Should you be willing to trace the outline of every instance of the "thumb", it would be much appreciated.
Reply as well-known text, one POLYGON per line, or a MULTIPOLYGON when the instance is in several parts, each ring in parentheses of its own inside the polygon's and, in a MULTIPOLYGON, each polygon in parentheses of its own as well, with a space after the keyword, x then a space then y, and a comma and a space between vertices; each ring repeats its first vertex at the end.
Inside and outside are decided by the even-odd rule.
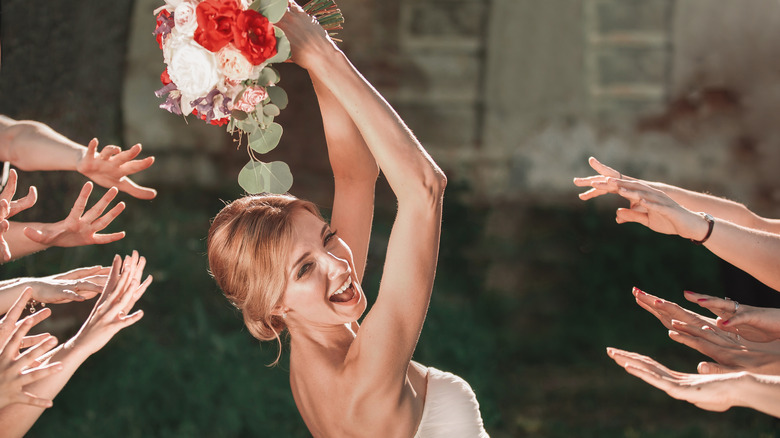
POLYGON ((697 367, 697 371, 701 374, 721 374, 728 373, 736 371, 736 369, 719 364, 711 362, 700 362, 697 367))

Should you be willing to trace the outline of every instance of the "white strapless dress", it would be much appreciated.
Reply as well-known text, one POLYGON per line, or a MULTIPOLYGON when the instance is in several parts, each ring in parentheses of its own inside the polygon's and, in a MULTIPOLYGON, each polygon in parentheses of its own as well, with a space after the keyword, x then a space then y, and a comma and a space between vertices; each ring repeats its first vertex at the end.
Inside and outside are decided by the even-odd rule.
POLYGON ((451 373, 442 371, 432 367, 427 367, 427 390, 422 418, 414 438, 490 438, 484 428, 479 408, 479 404, 471 387, 465 380, 451 373))

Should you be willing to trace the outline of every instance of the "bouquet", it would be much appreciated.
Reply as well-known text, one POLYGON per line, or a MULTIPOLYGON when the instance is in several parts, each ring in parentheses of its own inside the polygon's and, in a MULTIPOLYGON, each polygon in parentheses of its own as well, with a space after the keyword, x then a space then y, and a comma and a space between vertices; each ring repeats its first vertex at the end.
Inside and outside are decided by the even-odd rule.
MULTIPOLYGON (((273 150, 279 143, 284 129, 273 120, 288 103, 287 93, 278 85, 281 76, 271 65, 290 58, 290 45, 283 31, 275 25, 283 16, 287 9, 287 0, 165 0, 165 5, 155 10, 156 22, 155 36, 162 51, 167 67, 161 76, 163 87, 154 94, 166 98, 160 107, 172 113, 184 116, 193 115, 212 125, 225 126, 230 133, 239 132, 239 142, 246 137, 250 160, 239 173, 238 182, 243 189, 252 194, 263 192, 284 193, 291 187, 293 179, 287 163, 279 161, 267 163, 258 159, 255 153, 263 154, 273 150)), ((315 17, 327 30, 340 29, 344 18, 332 0, 313 0, 303 8, 315 17)))

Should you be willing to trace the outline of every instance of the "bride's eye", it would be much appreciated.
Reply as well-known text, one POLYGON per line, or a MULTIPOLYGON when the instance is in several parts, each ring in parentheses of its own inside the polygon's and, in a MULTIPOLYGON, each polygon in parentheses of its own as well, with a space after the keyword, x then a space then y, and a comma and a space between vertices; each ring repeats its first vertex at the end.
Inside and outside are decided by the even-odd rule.
POLYGON ((323 245, 325 246, 329 243, 330 243, 334 236, 335 237, 337 233, 337 231, 332 231, 327 234, 323 240, 323 245))
POLYGON ((299 279, 308 272, 312 268, 313 264, 309 262, 302 265, 297 274, 297 278, 295 279, 299 279))

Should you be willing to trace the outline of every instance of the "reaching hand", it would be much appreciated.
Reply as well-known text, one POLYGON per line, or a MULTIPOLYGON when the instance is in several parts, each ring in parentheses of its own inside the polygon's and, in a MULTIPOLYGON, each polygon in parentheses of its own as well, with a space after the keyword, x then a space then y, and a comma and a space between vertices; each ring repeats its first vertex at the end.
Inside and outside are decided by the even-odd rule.
POLYGON ((11 200, 15 194, 17 185, 17 175, 16 171, 12 169, 9 174, 8 180, 0 195, 0 263, 4 263, 12 259, 12 255, 8 243, 3 236, 10 229, 10 224, 7 219, 19 212, 31 207, 37 201, 37 192, 34 186, 30 187, 28 195, 15 201, 11 200))
POLYGON ((688 401, 700 408, 712 411, 722 412, 738 404, 733 400, 731 388, 734 380, 742 377, 744 373, 716 374, 690 374, 672 371, 649 357, 613 348, 608 348, 606 353, 629 373, 662 390, 675 399, 688 401))
POLYGON ((118 255, 114 258, 108 280, 103 292, 89 316, 78 333, 68 343, 77 348, 82 349, 88 354, 92 354, 102 348, 118 331, 135 323, 144 315, 142 310, 129 314, 133 306, 146 290, 153 280, 150 275, 141 283, 145 262, 145 258, 139 256, 134 250, 132 256, 125 257, 124 263, 118 255))
POLYGON ((40 398, 24 390, 26 385, 54 374, 62 369, 62 364, 57 362, 41 366, 37 359, 57 345, 57 339, 47 334, 30 337, 25 337, 26 333, 35 325, 47 317, 51 313, 47 308, 17 322, 31 294, 31 289, 26 289, 16 301, 4 318, 0 322, 0 344, 3 348, 0 352, 0 408, 15 403, 22 403, 42 408, 52 407, 52 401, 40 398), (19 354, 20 348, 31 346, 24 353, 19 354))
POLYGON ((30 186, 27 195, 15 201, 11 199, 15 196, 17 185, 18 177, 15 169, 10 169, 8 181, 0 194, 0 200, 6 200, 8 203, 10 208, 5 219, 12 217, 18 213, 31 207, 37 202, 37 191, 34 186, 30 186))
MULTIPOLYGON (((701 374, 721 373, 745 370, 765 374, 780 374, 780 342, 764 343, 752 342, 721 329, 713 318, 708 318, 683 308, 675 303, 661 299, 635 288, 633 292, 638 304, 656 316, 669 331, 670 338, 702 353, 718 363, 701 362, 697 368, 701 374)), ((691 292, 686 292, 686 298, 693 301, 696 297, 690 296, 691 292)))
POLYGON ((686 299, 708 309, 719 317, 716 321, 719 328, 723 330, 740 336, 753 342, 768 342, 780 340, 780 309, 757 307, 740 304, 735 301, 686 291, 686 299))
POLYGON ((608 193, 608 191, 594 187, 593 184, 606 182, 607 178, 634 180, 636 179, 624 175, 618 171, 601 163, 594 157, 590 157, 588 161, 591 167, 599 173, 598 175, 587 177, 578 177, 573 180, 574 184, 579 187, 589 187, 591 189, 578 195, 581 200, 589 200, 608 193))
POLYGON ((20 283, 32 288, 33 292, 32 298, 41 303, 59 304, 74 301, 84 301, 92 298, 101 293, 107 281, 110 267, 94 266, 76 269, 63 273, 45 277, 20 279, 20 283))
POLYGON ((96 244, 104 244, 120 240, 126 235, 123 231, 109 234, 96 234, 107 227, 125 208, 124 202, 120 202, 104 215, 104 211, 119 191, 113 186, 89 211, 84 212, 93 187, 92 182, 87 182, 82 189, 70 213, 64 220, 51 224, 44 224, 37 230, 30 227, 24 228, 24 233, 27 238, 42 245, 51 246, 69 247, 96 244))
POLYGON ((142 150, 141 144, 137 144, 126 151, 122 151, 120 147, 112 145, 105 146, 100 153, 97 152, 98 140, 94 138, 88 145, 85 155, 80 159, 77 165, 77 171, 86 176, 96 183, 106 188, 116 187, 121 191, 140 199, 153 199, 157 194, 156 190, 136 184, 128 176, 149 168, 154 162, 154 157, 149 157, 139 160, 135 160, 142 150))

